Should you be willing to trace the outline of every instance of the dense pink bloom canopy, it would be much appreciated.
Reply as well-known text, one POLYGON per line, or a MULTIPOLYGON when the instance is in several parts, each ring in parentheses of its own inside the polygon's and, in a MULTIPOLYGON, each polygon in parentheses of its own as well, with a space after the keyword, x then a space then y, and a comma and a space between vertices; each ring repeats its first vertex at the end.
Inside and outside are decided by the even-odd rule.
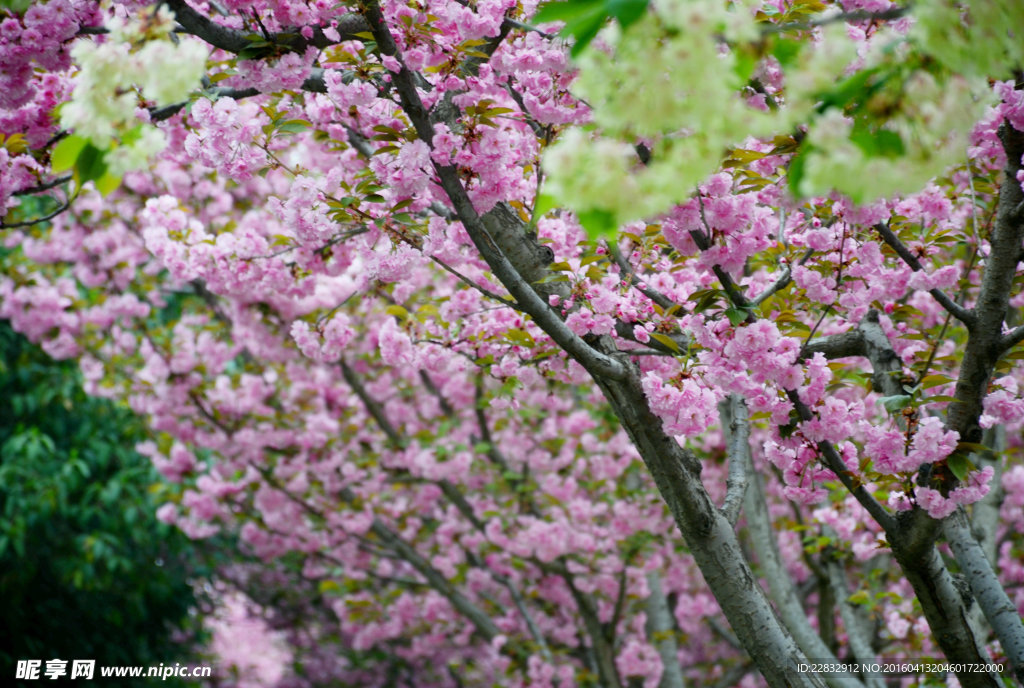
MULTIPOLYGON (((695 145, 702 133, 686 124, 653 133, 640 121, 615 132, 614 101, 583 98, 588 52, 575 63, 557 22, 531 25, 538 3, 504 0, 169 2, 50 0, 0 14, 0 261, 0 315, 56 358, 78 358, 89 393, 121 400, 147 419, 154 439, 139 446, 169 483, 159 517, 197 538, 229 534, 250 561, 222 571, 222 608, 206 620, 228 686, 540 686, 822 685, 820 675, 796 675, 792 658, 868 661, 876 656, 1000 662, 1024 672, 1024 525, 1022 315, 1024 85, 994 72, 980 87, 991 106, 964 132, 958 158, 915 191, 873 199, 807 186, 830 170, 815 154, 831 144, 816 122, 848 126, 851 176, 913 152, 915 132, 878 118, 895 112, 941 120, 941 102, 922 116, 903 95, 966 70, 936 64, 911 32, 933 20, 887 2, 735 3, 759 31, 758 41, 709 25, 714 54, 739 63, 722 112, 783 113, 811 82, 817 110, 775 132, 740 132, 696 189, 654 184, 679 198, 641 220, 585 196, 585 188, 643 189, 677 145, 695 145), (862 73, 872 96, 815 83, 812 68, 786 51, 827 49, 841 27, 849 47, 846 88, 862 73), (1016 621, 988 612, 985 630, 972 631, 955 580, 977 550, 992 564, 965 583, 979 600, 997 588, 1016 621), (879 45, 906 37, 914 56, 903 73, 877 67, 879 45), (594 155, 581 164, 556 146, 568 139, 594 155)), ((605 30, 586 49, 596 59, 628 60, 617 32, 661 31, 676 4, 654 2, 633 27, 605 30)), ((831 685, 883 685, 848 673, 831 685)), ((647 88, 639 71, 618 91, 647 88)))

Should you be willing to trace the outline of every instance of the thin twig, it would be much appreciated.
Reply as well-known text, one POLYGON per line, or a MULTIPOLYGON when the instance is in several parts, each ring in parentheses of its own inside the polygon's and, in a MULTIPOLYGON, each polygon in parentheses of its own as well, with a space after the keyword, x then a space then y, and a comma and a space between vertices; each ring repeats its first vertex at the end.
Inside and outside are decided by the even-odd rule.
POLYGON ((681 314, 686 312, 684 308, 660 292, 645 285, 637 276, 635 270, 624 257, 614 241, 606 242, 609 255, 619 268, 624 280, 626 280, 648 298, 666 311, 674 309, 681 314))
MULTIPOLYGON (((751 306, 755 307, 759 306, 770 297, 787 286, 792 280, 792 266, 787 264, 784 268, 783 273, 780 277, 761 294, 751 301, 751 306)), ((813 254, 815 249, 808 249, 797 263, 799 265, 804 265, 813 254)))
MULTIPOLYGON (((874 227, 881 237, 913 271, 920 271, 924 269, 919 259, 906 247, 889 227, 887 223, 878 223, 874 227)), ((970 329, 976 323, 976 317, 973 311, 966 309, 955 302, 947 295, 937 288, 933 288, 928 291, 939 304, 970 329)))
POLYGON ((910 9, 910 5, 893 7, 886 10, 874 12, 863 10, 855 10, 836 14, 805 22, 791 22, 783 24, 767 24, 761 29, 761 33, 766 36, 785 32, 807 30, 839 22, 873 21, 887 21, 900 18, 907 14, 910 9))
POLYGON ((66 203, 48 215, 31 220, 29 220, 13 223, 5 223, 0 219, 0 229, 8 229, 29 226, 48 221, 67 211, 70 207, 70 203, 66 203))
POLYGON ((1021 325, 1001 337, 999 343, 1000 350, 1005 352, 1024 340, 1024 325, 1021 325))
POLYGON ((48 182, 40 184, 36 186, 14 192, 10 195, 17 196, 29 195, 46 191, 71 181, 72 175, 68 174, 54 179, 48 182))
POLYGON ((495 300, 508 307, 518 311, 523 311, 516 302, 507 299, 474 282, 435 256, 431 256, 431 260, 464 283, 488 297, 495 300))

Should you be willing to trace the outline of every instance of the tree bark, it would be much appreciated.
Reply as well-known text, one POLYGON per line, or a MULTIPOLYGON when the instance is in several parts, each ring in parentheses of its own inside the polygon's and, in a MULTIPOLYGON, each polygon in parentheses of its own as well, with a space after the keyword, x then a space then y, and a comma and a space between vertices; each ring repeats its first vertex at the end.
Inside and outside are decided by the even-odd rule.
POLYGON ((661 577, 656 570, 645 574, 650 592, 646 602, 647 622, 647 630, 652 642, 657 649, 664 668, 658 688, 686 688, 678 656, 678 647, 674 635, 674 620, 661 584, 661 577))

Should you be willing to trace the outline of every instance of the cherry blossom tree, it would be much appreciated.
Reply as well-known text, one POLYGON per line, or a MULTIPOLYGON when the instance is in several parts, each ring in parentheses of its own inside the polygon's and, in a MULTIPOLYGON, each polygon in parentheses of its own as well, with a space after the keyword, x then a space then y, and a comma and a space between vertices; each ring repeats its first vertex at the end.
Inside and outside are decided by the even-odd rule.
POLYGON ((48 0, 0 20, 0 204, 4 209, 0 314, 56 358, 78 358, 91 394, 122 400, 147 419, 155 439, 138 447, 177 488, 158 514, 194 538, 235 532, 249 560, 222 572, 232 606, 210 622, 220 631, 256 611, 266 618, 243 631, 278 643, 246 666, 291 661, 276 685, 501 686, 999 686, 1024 679, 1024 495, 1020 261, 1024 236, 1024 7, 1011 1, 898 4, 868 1, 572 0, 539 8, 534 0, 281 0, 185 2, 48 0))

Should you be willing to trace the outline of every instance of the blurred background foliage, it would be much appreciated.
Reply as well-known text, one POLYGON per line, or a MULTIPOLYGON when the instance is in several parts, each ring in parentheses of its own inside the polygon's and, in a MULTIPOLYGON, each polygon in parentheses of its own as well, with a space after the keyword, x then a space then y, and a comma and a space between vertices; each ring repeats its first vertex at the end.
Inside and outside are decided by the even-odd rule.
POLYGON ((0 667, 5 667, 3 682, 9 685, 17 659, 65 659, 96 659, 96 685, 100 685, 99 665, 156 665, 187 661, 190 651, 202 641, 196 609, 204 605, 197 597, 213 572, 215 547, 192 542, 179 531, 157 520, 154 514, 169 488, 134 446, 146 437, 144 424, 125 407, 84 394, 78 367, 73 361, 55 362, 0 320, 0 601, 0 667))

